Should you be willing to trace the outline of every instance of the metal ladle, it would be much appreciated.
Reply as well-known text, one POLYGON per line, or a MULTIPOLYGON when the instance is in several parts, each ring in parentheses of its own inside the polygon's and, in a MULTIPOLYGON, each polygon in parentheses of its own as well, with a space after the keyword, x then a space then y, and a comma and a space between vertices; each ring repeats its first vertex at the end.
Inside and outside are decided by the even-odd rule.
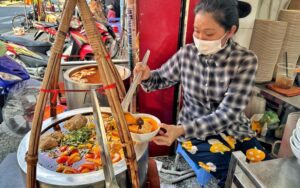
MULTIPOLYGON (((121 104, 122 107, 125 112, 128 111, 128 108, 132 100, 133 95, 141 79, 142 73, 139 73, 134 79, 124 99, 121 104)), ((142 61, 142 65, 146 65, 148 61, 150 54, 150 50, 147 50, 144 56, 142 61)))
POLYGON ((96 136, 100 149, 100 154, 102 162, 103 170, 104 170, 105 182, 106 188, 119 188, 114 172, 113 165, 110 156, 110 154, 107 141, 106 133, 103 119, 101 114, 100 103, 100 102, 97 97, 96 90, 92 88, 91 93, 93 95, 91 95, 93 107, 93 113, 96 124, 96 136))

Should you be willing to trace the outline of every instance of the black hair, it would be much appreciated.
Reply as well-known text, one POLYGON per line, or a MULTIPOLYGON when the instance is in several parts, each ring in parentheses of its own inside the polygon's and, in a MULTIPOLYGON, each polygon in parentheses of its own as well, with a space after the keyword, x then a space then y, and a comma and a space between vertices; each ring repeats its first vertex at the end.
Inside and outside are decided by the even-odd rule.
POLYGON ((238 1, 236 0, 201 0, 196 6, 194 10, 195 15, 201 11, 209 13, 211 13, 213 17, 225 30, 226 31, 230 30, 233 25, 237 25, 236 26, 238 30, 239 24, 239 18, 238 1))

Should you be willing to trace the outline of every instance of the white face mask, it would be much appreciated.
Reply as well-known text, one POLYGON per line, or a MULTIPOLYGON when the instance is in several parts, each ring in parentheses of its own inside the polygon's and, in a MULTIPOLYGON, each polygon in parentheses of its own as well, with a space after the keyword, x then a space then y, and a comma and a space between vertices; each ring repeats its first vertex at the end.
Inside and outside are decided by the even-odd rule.
POLYGON ((202 40, 198 39, 193 35, 193 38, 195 45, 197 48, 200 54, 208 55, 216 53, 224 48, 225 48, 226 45, 225 44, 222 48, 222 39, 226 36, 226 32, 220 39, 216 40, 212 40, 210 41, 206 40, 202 40))

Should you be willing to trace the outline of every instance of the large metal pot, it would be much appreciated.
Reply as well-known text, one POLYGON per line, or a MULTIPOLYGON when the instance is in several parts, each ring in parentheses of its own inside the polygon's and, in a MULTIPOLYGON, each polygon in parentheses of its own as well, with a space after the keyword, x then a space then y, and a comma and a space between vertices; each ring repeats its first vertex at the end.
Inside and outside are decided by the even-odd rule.
MULTIPOLYGON (((45 187, 49 188, 56 187, 85 187, 94 188, 105 187, 104 173, 102 169, 98 171, 88 173, 80 174, 64 174, 51 171, 45 168, 38 163, 37 166, 37 178, 39 187, 45 187)), ((135 144, 135 149, 138 162, 139 181, 141 186, 144 184, 146 178, 148 166, 148 144, 146 143, 135 144)), ((54 118, 50 118, 43 122, 42 129, 42 133, 57 124, 71 118, 72 117, 77 114, 82 114, 87 115, 93 112, 92 108, 83 108, 79 109, 68 111, 58 115, 54 120, 54 118)), ((18 163, 24 175, 24 182, 27 169, 27 164, 25 160, 25 155, 28 149, 29 144, 30 132, 25 135, 20 144, 17 153, 17 157, 18 163)), ((128 182, 126 178, 127 167, 124 158, 122 160, 114 164, 114 172, 116 176, 118 183, 119 187, 126 187, 128 182)), ((101 108, 101 112, 110 112, 110 108, 105 107, 101 108)))
MULTIPOLYGON (((102 85, 101 83, 97 84, 87 83, 82 83, 72 80, 70 77, 72 74, 83 69, 96 67, 97 69, 97 64, 93 64, 89 65, 77 66, 76 67, 69 69, 65 72, 63 76, 64 78, 65 88, 68 90, 86 90, 95 89, 101 87, 102 85)), ((90 107, 91 105, 91 99, 90 92, 68 92, 66 93, 67 103, 68 109, 73 109, 85 107, 90 107)), ((130 70, 127 68, 123 66, 115 65, 122 78, 123 81, 129 78, 131 74, 130 70)), ((108 106, 108 101, 106 96, 104 95, 99 94, 99 100, 101 104, 101 106, 108 106)))

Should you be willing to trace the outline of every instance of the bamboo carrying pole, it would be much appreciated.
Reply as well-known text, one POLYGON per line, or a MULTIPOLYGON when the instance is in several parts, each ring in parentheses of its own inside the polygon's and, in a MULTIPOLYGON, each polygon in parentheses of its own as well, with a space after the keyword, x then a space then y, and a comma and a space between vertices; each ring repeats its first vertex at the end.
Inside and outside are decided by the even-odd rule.
POLYGON ((89 7, 90 5, 90 9, 97 21, 108 24, 108 22, 105 15, 103 11, 104 10, 100 1, 101 0, 91 0, 89 7))
MULTIPOLYGON (((28 152, 26 156, 27 168, 26 186, 32 188, 37 187, 36 180, 36 169, 39 141, 45 106, 49 95, 45 92, 40 92, 38 98, 34 113, 33 121, 32 124, 32 128, 30 136, 28 152)), ((61 59, 61 55, 67 31, 68 31, 70 22, 72 17, 73 11, 76 5, 77 0, 70 0, 66 2, 66 7, 62 14, 62 20, 58 30, 54 44, 51 50, 51 53, 42 84, 41 89, 50 90, 51 80, 55 75, 55 71, 57 70, 56 66, 59 66, 61 59)))
MULTIPOLYGON (((111 72, 107 70, 114 70, 111 60, 107 58, 107 53, 103 44, 99 39, 100 37, 95 25, 90 12, 85 1, 86 0, 78 0, 78 7, 80 11, 82 17, 83 25, 86 30, 87 35, 89 42, 91 46, 94 51, 95 58, 98 63, 98 68, 100 72, 101 79, 105 85, 109 85, 114 83, 115 79, 112 73, 116 73, 116 70, 111 72)), ((121 105, 118 99, 117 91, 114 88, 109 90, 105 90, 113 115, 116 121, 121 142, 124 146, 124 151, 125 159, 127 164, 127 168, 130 173, 131 182, 133 187, 139 187, 139 182, 137 172, 137 166, 136 155, 134 149, 133 143, 127 125, 121 105)))
MULTIPOLYGON (((50 89, 56 89, 58 73, 60 67, 61 55, 67 31, 68 31, 73 12, 77 2, 82 18, 84 27, 85 27, 88 39, 93 49, 100 73, 100 76, 104 86, 110 85, 116 83, 116 88, 105 90, 112 112, 117 124, 120 137, 120 139, 124 147, 124 152, 125 158, 131 179, 132 187, 139 187, 139 182, 137 172, 137 165, 136 156, 131 138, 120 102, 120 100, 124 98, 125 92, 124 86, 119 74, 111 61, 104 45, 100 39, 100 35, 97 30, 89 8, 85 0, 67 0, 62 14, 62 18, 54 44, 51 50, 49 61, 42 84, 41 89, 42 90, 46 91, 50 89)), ((26 186, 32 188, 37 187, 36 178, 36 170, 38 151, 39 141, 44 112, 45 107, 49 96, 49 92, 40 92, 35 109, 30 138, 28 151, 26 155, 27 169, 26 186)), ((51 104, 52 108, 56 104, 51 104)))

